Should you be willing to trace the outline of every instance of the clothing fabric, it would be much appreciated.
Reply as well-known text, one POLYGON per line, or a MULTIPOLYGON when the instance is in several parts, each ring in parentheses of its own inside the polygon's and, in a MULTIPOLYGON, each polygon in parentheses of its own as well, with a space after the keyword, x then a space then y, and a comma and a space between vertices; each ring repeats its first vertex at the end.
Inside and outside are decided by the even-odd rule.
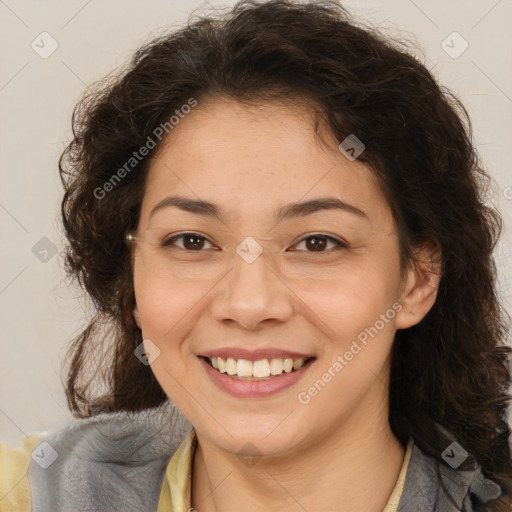
MULTIPOLYGON (((158 503, 157 512, 188 512, 191 508, 191 484, 193 463, 197 441, 197 437, 194 429, 192 429, 172 456, 166 471, 158 503)), ((0 506, 0 510, 5 512, 15 510, 22 512, 29 512, 31 508, 30 488, 27 476, 27 470, 32 452, 36 456, 45 452, 36 448, 42 441, 40 436, 31 436, 23 438, 23 448, 14 450, 3 445, 4 450, 0 450, 0 467, 9 468, 0 491, 0 496, 6 495, 5 502, 0 506)), ((412 450, 412 440, 407 445, 403 464, 396 484, 383 512, 396 512, 403 488, 412 450)))
MULTIPOLYGON (((0 512, 189 512, 190 504, 192 462, 197 440, 193 427, 170 401, 160 407, 136 413, 103 414, 92 418, 76 420, 43 435, 25 437, 21 448, 15 450, 0 444, 0 512)), ((408 445, 401 472, 384 512, 474 512, 474 503, 484 503, 501 495, 500 486, 483 476, 479 467, 469 471, 455 470, 422 452, 412 439, 408 445)))
MULTIPOLYGON (((168 467, 157 512, 162 512, 172 510, 178 512, 188 512, 191 508, 191 485, 193 460, 197 443, 197 438, 194 429, 187 436, 173 456, 168 467), (167 494, 166 490, 166 486, 169 491, 167 494), (169 494, 169 500, 166 498, 169 494)), ((410 441, 407 446, 404 459, 398 479, 383 512, 397 512, 398 504, 402 493, 406 475, 412 450, 412 441, 410 441)))

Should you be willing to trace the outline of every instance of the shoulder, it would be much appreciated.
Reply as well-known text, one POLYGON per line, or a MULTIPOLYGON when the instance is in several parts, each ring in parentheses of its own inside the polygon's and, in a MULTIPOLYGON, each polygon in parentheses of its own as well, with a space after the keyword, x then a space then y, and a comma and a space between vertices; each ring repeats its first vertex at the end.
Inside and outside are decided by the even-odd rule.
POLYGON ((14 448, 4 443, 0 443, 0 512, 30 512, 31 508, 31 495, 28 477, 28 468, 31 461, 34 450, 41 440, 41 435, 31 435, 29 436, 23 436, 21 440, 22 443, 20 448, 14 448))
POLYGON ((461 470, 425 453, 417 444, 413 443, 411 457, 406 476, 403 493, 398 508, 398 512, 405 512, 413 509, 419 512, 432 512, 436 511, 449 512, 459 512, 463 509, 467 512, 473 512, 476 503, 484 504, 502 495, 502 488, 495 482, 483 476, 480 465, 475 465, 471 470, 461 470))
POLYGON ((135 412, 116 412, 83 419, 76 419, 33 440, 34 457, 29 446, 20 457, 26 479, 25 494, 12 495, 14 508, 7 509, 1 501, 0 511, 65 512, 96 510, 106 512, 121 509, 126 512, 141 510, 151 510, 154 502, 155 510, 167 464, 185 436, 190 431, 191 425, 172 403, 166 402, 161 407, 135 412), (23 499, 28 495, 32 508, 22 508, 23 499), (35 456, 39 451, 41 456, 38 461, 35 456))
POLYGON ((191 427, 189 422, 170 401, 166 401, 162 406, 137 412, 117 412, 75 421, 49 434, 44 440, 57 454, 57 459, 46 470, 31 462, 29 469, 29 478, 32 492, 33 512, 51 511, 80 512, 84 510, 95 510, 105 512, 120 510, 127 512, 156 509, 166 468, 170 459, 191 427))

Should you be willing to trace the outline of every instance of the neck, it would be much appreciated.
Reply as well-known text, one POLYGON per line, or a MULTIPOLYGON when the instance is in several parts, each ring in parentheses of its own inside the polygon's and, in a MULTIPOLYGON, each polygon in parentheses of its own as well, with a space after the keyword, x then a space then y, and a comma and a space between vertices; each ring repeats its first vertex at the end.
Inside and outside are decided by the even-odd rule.
POLYGON ((287 510, 342 510, 346 512, 382 512, 398 479, 404 456, 404 448, 391 432, 388 421, 388 407, 385 399, 376 417, 376 411, 362 407, 343 426, 332 431, 307 448, 281 457, 263 457, 253 466, 247 467, 233 454, 225 452, 198 435, 198 444, 194 459, 192 482, 192 508, 200 512, 239 512, 242 502, 244 512, 262 511, 262 503, 268 512, 287 510))

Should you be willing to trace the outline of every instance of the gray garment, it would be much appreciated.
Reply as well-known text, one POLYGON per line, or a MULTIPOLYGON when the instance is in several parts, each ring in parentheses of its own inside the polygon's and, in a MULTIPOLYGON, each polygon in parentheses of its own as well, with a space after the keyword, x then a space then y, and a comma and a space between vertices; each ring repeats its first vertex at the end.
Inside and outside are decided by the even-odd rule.
MULTIPOLYGON (((192 427, 190 423, 169 400, 160 407, 136 413, 101 414, 93 418, 74 420, 62 427, 45 434, 33 452, 28 474, 32 495, 32 512, 145 512, 156 511, 167 466, 172 456, 192 427)), ((470 495, 484 502, 501 495, 501 489, 496 483, 484 478, 479 468, 472 471, 455 470, 425 454, 414 444, 398 512, 473 512, 470 495), (437 479, 437 469, 456 504, 448 499, 437 479)))

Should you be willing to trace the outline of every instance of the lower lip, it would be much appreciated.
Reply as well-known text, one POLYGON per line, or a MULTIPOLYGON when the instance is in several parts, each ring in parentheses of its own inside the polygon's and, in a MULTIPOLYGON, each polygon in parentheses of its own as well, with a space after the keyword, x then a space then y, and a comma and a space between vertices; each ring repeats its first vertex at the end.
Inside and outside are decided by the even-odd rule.
POLYGON ((225 374, 220 372, 212 367, 203 357, 199 357, 201 363, 209 376, 217 387, 231 395, 240 398, 258 398, 271 396, 281 392, 297 383, 304 375, 315 360, 310 361, 300 369, 289 373, 284 372, 280 375, 264 381, 245 381, 234 379, 225 374))

